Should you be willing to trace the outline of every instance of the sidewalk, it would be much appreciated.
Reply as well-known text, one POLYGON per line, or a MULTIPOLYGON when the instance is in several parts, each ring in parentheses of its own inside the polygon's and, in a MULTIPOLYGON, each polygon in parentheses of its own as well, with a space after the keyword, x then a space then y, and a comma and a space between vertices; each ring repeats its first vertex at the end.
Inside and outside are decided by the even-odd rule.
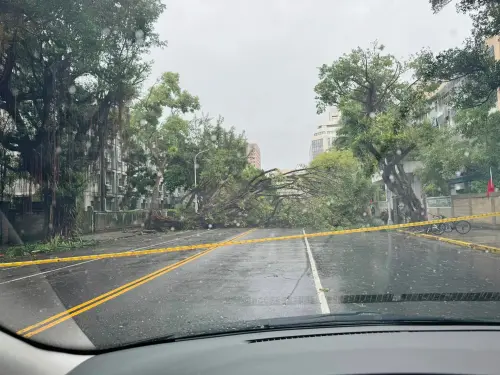
POLYGON ((456 240, 478 244, 492 246, 500 248, 500 230, 496 229, 486 229, 482 228, 477 230, 473 225, 470 232, 466 234, 461 234, 454 231, 450 233, 445 233, 440 237, 444 237, 456 240))
POLYGON ((104 232, 82 235, 79 237, 83 240, 93 240, 101 242, 105 242, 112 241, 125 238, 133 237, 138 235, 142 233, 143 228, 134 228, 130 229, 117 231, 104 232))

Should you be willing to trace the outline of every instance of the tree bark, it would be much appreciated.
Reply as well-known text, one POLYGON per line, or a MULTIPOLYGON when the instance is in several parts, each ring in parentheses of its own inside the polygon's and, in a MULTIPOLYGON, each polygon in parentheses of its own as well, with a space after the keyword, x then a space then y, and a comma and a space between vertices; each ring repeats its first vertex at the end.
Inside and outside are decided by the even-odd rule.
POLYGON ((383 171, 382 176, 384 182, 387 186, 389 190, 401 198, 405 206, 410 212, 411 222, 424 220, 425 214, 421 202, 415 194, 407 175, 404 170, 402 163, 396 165, 392 163, 390 164, 384 164, 382 168, 383 171))

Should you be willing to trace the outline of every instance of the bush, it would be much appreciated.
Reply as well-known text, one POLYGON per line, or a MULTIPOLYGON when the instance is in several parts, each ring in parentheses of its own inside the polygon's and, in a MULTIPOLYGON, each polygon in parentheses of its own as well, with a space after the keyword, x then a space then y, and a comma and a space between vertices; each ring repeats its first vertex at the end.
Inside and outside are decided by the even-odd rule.
POLYGON ((65 239, 59 236, 57 236, 46 242, 29 243, 22 245, 17 245, 7 248, 5 255, 8 258, 30 255, 41 253, 50 253, 93 246, 97 244, 97 241, 93 240, 84 240, 80 238, 72 239, 65 239))

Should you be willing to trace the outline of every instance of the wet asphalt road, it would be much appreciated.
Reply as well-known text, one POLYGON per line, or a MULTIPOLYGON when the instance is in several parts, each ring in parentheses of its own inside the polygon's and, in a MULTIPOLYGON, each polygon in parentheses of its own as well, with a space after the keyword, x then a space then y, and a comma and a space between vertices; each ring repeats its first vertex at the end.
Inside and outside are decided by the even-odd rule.
MULTIPOLYGON (((266 318, 318 314, 327 310, 331 312, 372 311, 391 314, 500 318, 500 302, 426 302, 339 304, 334 297, 355 294, 477 292, 500 292, 500 256, 395 233, 377 232, 309 239, 311 253, 317 268, 317 281, 311 269, 305 244, 302 239, 220 247, 143 284, 129 290, 33 336, 36 340, 74 348, 107 347, 170 334, 183 335, 229 327, 235 322, 266 318), (316 286, 319 279, 328 306, 321 306, 316 286)), ((15 331, 48 318, 143 276, 200 252, 201 250, 128 258, 100 260, 77 264, 59 264, 0 270, 0 324, 15 331)), ((142 236, 116 241, 91 252, 111 252, 135 249, 218 242, 246 232, 243 228, 142 236)), ((282 236, 302 233, 297 229, 260 229, 245 235, 240 239, 282 236)))

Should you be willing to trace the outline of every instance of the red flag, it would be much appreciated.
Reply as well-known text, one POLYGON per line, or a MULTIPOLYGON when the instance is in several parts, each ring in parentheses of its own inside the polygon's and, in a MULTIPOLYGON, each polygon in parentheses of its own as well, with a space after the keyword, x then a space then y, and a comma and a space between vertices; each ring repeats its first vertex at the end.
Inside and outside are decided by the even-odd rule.
POLYGON ((490 168, 490 178, 488 182, 487 189, 487 197, 489 197, 491 192, 492 193, 495 192, 495 189, 493 181, 491 167, 490 168))

